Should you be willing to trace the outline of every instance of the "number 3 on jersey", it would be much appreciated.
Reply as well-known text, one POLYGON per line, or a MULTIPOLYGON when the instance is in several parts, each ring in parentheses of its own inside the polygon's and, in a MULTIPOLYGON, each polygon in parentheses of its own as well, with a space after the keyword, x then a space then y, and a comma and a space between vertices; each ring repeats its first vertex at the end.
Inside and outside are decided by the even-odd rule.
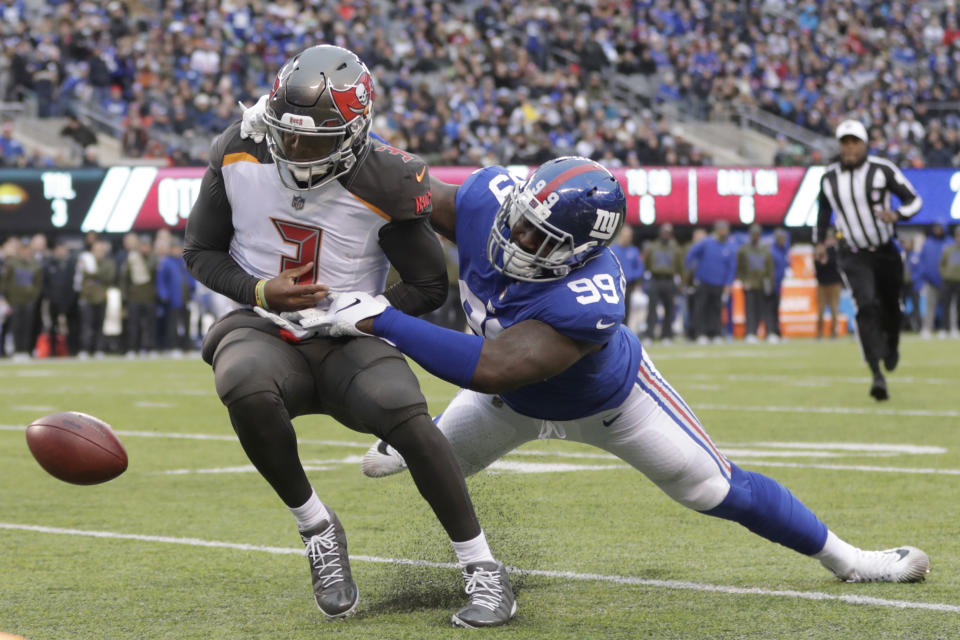
POLYGON ((310 284, 316 281, 317 276, 319 252, 322 239, 322 229, 301 223, 282 220, 272 218, 273 223, 283 241, 296 247, 296 255, 292 257, 283 255, 281 259, 280 271, 299 267, 311 262, 315 265, 310 271, 298 277, 297 284, 310 284))
MULTIPOLYGON (((602 299, 608 303, 615 304, 621 300, 613 276, 607 273, 599 273, 590 278, 583 278, 566 283, 567 287, 575 293, 582 294, 577 296, 576 300, 579 304, 584 305, 595 303, 602 299)), ((622 277, 620 284, 622 290, 625 286, 622 277)))

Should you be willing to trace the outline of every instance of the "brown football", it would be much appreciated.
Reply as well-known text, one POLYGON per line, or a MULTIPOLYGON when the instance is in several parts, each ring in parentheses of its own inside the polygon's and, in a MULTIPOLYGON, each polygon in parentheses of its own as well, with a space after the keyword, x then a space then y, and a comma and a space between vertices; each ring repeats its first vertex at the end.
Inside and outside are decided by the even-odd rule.
POLYGON ((29 425, 26 431, 26 440, 31 452, 40 465, 53 476, 66 482, 83 485, 97 484, 113 479, 125 471, 128 465, 128 458, 123 445, 106 422, 87 414, 76 412, 60 412, 39 418, 29 425))

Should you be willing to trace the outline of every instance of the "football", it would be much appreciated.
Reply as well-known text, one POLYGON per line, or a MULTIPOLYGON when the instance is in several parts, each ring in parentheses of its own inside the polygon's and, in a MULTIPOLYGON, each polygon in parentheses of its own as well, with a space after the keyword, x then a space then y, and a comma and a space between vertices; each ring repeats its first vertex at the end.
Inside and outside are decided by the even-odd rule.
POLYGON ((73 484, 86 485, 101 483, 115 478, 126 470, 128 463, 127 453, 108 423, 94 417, 80 412, 61 412, 42 417, 31 423, 26 430, 26 438, 29 449, 42 468, 54 477, 73 484))

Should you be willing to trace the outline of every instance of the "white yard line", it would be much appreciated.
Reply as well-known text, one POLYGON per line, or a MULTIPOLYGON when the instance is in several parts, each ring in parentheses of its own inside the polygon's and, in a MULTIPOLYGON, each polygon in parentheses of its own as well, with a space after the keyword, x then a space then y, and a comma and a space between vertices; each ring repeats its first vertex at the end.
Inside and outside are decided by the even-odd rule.
MULTIPOLYGON (((806 457, 888 457, 913 454, 942 454, 948 452, 946 448, 911 444, 779 442, 721 443, 724 453, 735 460, 751 458, 744 466, 753 467, 764 466, 803 469, 959 476, 960 469, 919 468, 784 462, 757 460, 753 458, 806 457), (778 451, 763 451, 762 448, 778 449, 778 451), (845 451, 850 453, 839 454, 832 451, 845 451)), ((627 465, 583 465, 544 463, 524 463, 503 459, 490 467, 495 472, 537 473, 629 469, 627 465)), ((224 434, 168 433, 162 432, 117 430, 117 434, 123 437, 138 437, 236 442, 236 436, 224 434)), ((532 450, 523 449, 511 452, 509 456, 517 456, 620 461, 614 455, 603 453, 532 450)), ((244 473, 254 472, 255 468, 249 465, 191 469, 175 469, 156 472, 165 475, 244 473)), ((362 458, 358 456, 349 456, 341 459, 321 460, 305 460, 306 470, 329 470, 332 465, 357 464, 362 458)), ((299 443, 336 447, 368 449, 373 442, 301 439, 299 443)), ((0 431, 24 431, 26 427, 19 425, 0 425, 0 431)))
POLYGON ((827 407, 805 406, 769 406, 733 405, 702 403, 693 403, 693 409, 699 410, 782 413, 827 414, 904 416, 917 417, 937 417, 960 418, 960 411, 940 411, 916 409, 874 409, 858 407, 827 407))
POLYGON ((805 469, 814 469, 848 471, 895 473, 927 475, 960 475, 960 469, 912 468, 883 467, 879 466, 823 464, 811 463, 792 463, 784 462, 751 460, 743 466, 751 467, 760 466, 805 469))
MULTIPOLYGON (((820 592, 788 590, 774 590, 755 587, 740 587, 683 581, 646 579, 627 576, 530 569, 510 567, 510 571, 549 578, 593 582, 598 582, 679 590, 718 593, 733 595, 754 595, 766 597, 778 597, 818 601, 834 601, 849 604, 874 606, 898 609, 915 609, 954 613, 960 613, 960 605, 885 599, 858 595, 839 595, 820 592)), ((121 540, 247 551, 284 555, 303 555, 303 549, 256 545, 197 539, 60 528, 43 526, 0 522, 0 529, 121 540)), ((351 554, 351 561, 358 562, 407 565, 448 569, 458 569, 456 564, 408 559, 351 554)))
MULTIPOLYGON (((725 373, 721 375, 697 373, 670 375, 670 381, 676 386, 676 381, 691 380, 719 383, 725 381, 752 382, 766 383, 773 382, 784 382, 790 384, 821 384, 846 383, 860 385, 870 384, 872 378, 864 376, 808 376, 733 374, 725 373)), ((895 383, 933 385, 956 385, 960 382, 960 378, 934 378, 903 376, 895 376, 895 383)))

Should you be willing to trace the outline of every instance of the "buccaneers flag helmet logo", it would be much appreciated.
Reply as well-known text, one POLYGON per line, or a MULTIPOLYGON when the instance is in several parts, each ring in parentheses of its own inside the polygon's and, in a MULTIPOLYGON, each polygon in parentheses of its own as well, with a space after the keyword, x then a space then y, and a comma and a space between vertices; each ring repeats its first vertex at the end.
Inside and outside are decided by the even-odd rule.
POLYGON ((348 87, 344 90, 335 89, 331 87, 331 93, 334 103, 346 122, 350 122, 359 115, 364 115, 368 113, 373 97, 373 88, 372 79, 369 73, 363 72, 354 85, 348 87))

